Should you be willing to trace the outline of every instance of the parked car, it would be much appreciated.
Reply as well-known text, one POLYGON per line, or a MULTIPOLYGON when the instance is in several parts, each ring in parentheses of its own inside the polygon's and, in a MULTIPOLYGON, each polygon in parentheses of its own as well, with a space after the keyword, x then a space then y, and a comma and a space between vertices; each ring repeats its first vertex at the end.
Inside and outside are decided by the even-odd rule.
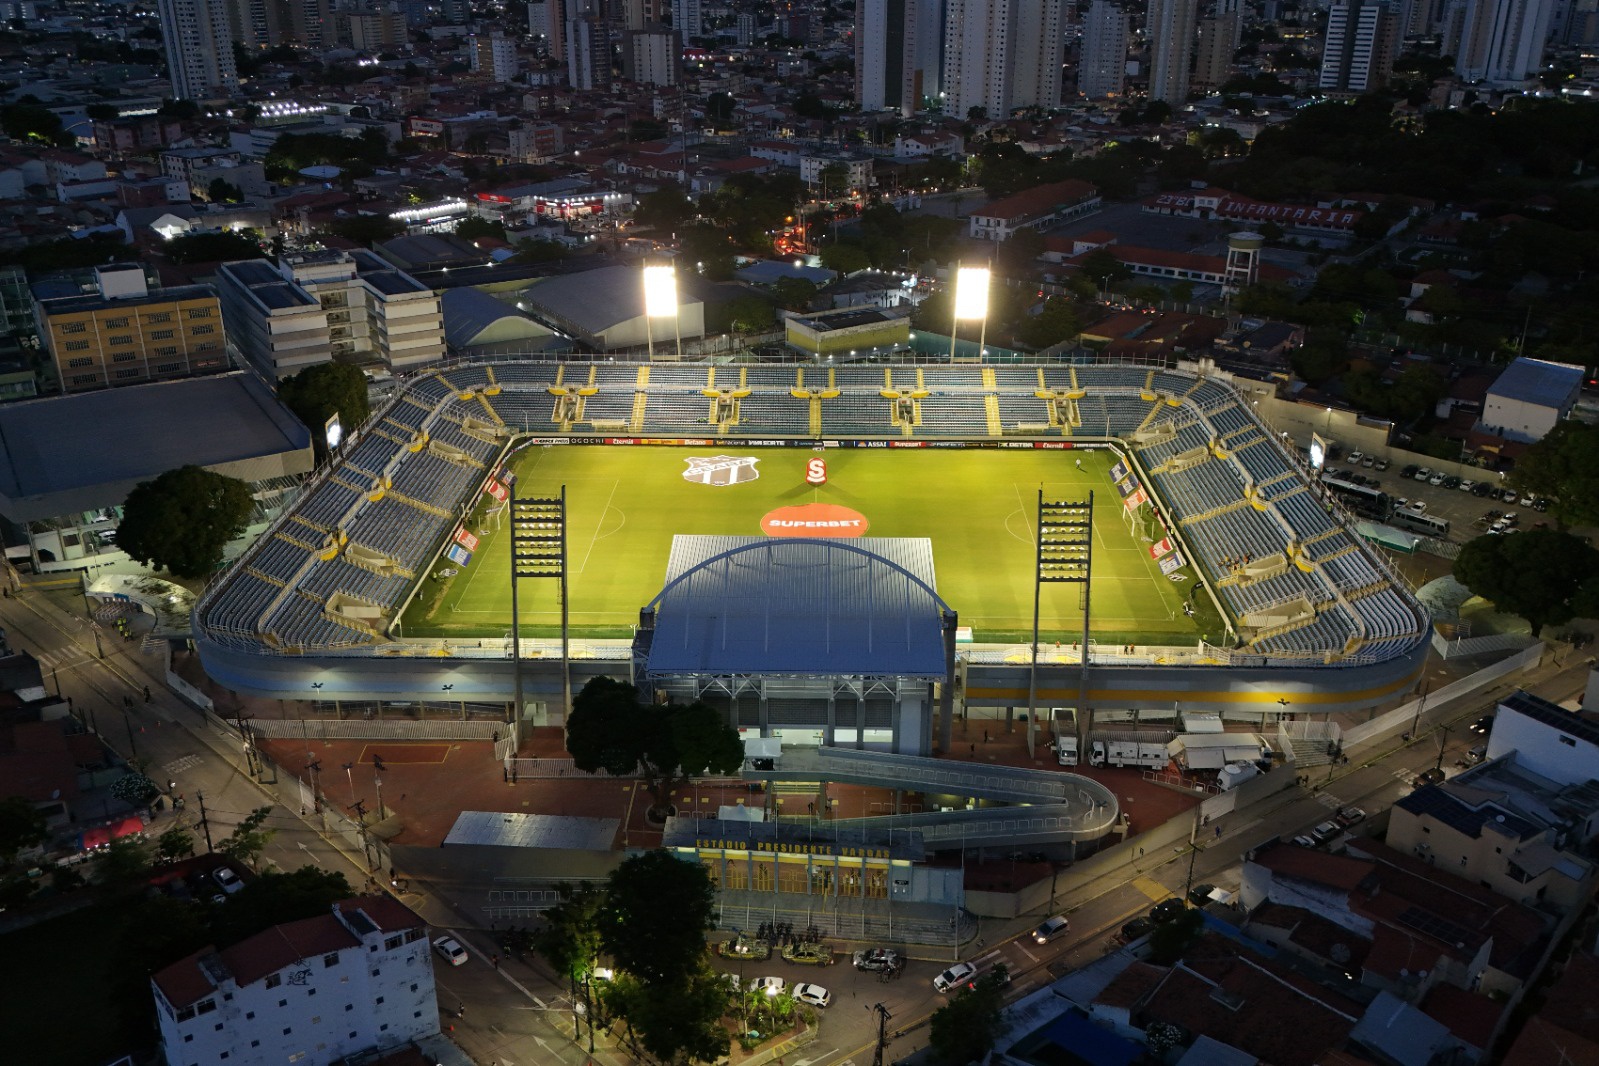
POLYGON ((1428 479, 1428 483, 1433 486, 1443 486, 1447 476, 1443 471, 1433 473, 1428 479))
POLYGON ((1415 480, 1425 482, 1429 481, 1432 476, 1430 469, 1425 467, 1419 467, 1413 476, 1415 480))
POLYGON ((1460 478, 1452 475, 1443 479, 1443 488, 1454 490, 1458 488, 1461 482, 1460 478))
POLYGON ((1291 842, 1297 846, 1308 848, 1315 848, 1318 842, 1311 836, 1307 834, 1303 834, 1293 837, 1291 842))
POLYGON ((1539 496, 1534 499, 1533 508, 1540 513, 1546 513, 1554 502, 1547 497, 1539 496))
POLYGON ((831 998, 831 992, 824 987, 809 983, 802 983, 795 986, 793 993, 795 999, 815 1007, 824 1008, 829 1005, 831 998))
POLYGON ((1337 820, 1327 820, 1314 827, 1312 834, 1319 843, 1325 843, 1339 836, 1343 832, 1343 827, 1337 820))
POLYGON ((970 980, 976 974, 976 967, 970 963, 962 962, 954 965, 936 976, 933 980, 933 986, 938 993, 945 994, 970 980))
POLYGON ((1367 455, 1362 458, 1361 463, 1362 466, 1369 469, 1374 467, 1375 459, 1372 455, 1367 455))
POLYGON ((1419 514, 1424 513, 1427 509, 1427 502, 1418 498, 1407 502, 1404 506, 1405 509, 1415 514, 1419 514))
POLYGON ((1186 908, 1182 900, 1174 897, 1160 902, 1153 907, 1150 912, 1150 918, 1157 924, 1162 924, 1174 920, 1185 912, 1186 908))
POLYGON ((1208 883, 1194 885, 1188 892, 1188 901, 1196 906, 1203 906, 1209 901, 1210 897, 1216 886, 1208 883))
POLYGON ((1337 811, 1336 818, 1343 826, 1348 827, 1358 824, 1366 818, 1366 812, 1358 806, 1347 806, 1337 811))
POLYGON ((1036 928, 1032 933, 1032 937, 1036 944, 1043 945, 1067 933, 1070 927, 1068 919, 1064 916, 1057 916, 1049 919, 1036 928))
POLYGON ((1481 498, 1486 498, 1491 495, 1493 491, 1492 487, 1485 482, 1479 482, 1472 489, 1472 495, 1481 498))
POLYGON ((1410 479, 1414 477, 1420 468, 1413 464, 1403 467, 1400 473, 1400 477, 1404 479, 1410 479))
POLYGON ((900 965, 900 956, 893 950, 882 948, 874 948, 854 952, 853 965, 858 970, 877 972, 895 969, 900 965))
POLYGON ((763 976, 754 980, 750 986, 750 990, 774 996, 783 993, 787 987, 786 981, 782 977, 772 976, 763 976))
POLYGON ((1472 732, 1484 735, 1489 734, 1494 726, 1496 715, 1491 713, 1481 717, 1474 722, 1470 728, 1472 732))
POLYGON ((227 867, 222 867, 213 872, 212 877, 223 892, 230 895, 241 891, 244 886, 243 882, 233 870, 227 867))
POLYGON ((1455 487, 1460 491, 1465 492, 1473 492, 1477 483, 1470 479, 1462 479, 1459 485, 1455 487))
POLYGON ((1345 459, 1353 466, 1361 464, 1365 456, 1363 452, 1357 450, 1349 453, 1345 459))
POLYGON ((1445 779, 1446 775, 1441 768, 1435 767, 1426 770, 1419 774, 1412 782, 1412 789, 1418 789, 1441 782, 1445 779))
POLYGON ((1379 458, 1375 460, 1374 468, 1378 473, 1385 472, 1389 469, 1390 464, 1388 460, 1383 458, 1379 458))
POLYGON ((453 966, 460 966, 465 964, 469 958, 468 952, 454 937, 446 935, 437 938, 432 942, 435 952, 453 966))
POLYGON ((1123 924, 1120 931, 1122 938, 1127 941, 1137 940, 1148 934, 1154 927, 1154 923, 1146 917, 1137 917, 1123 924))
POLYGON ((1518 499, 1518 493, 1513 489, 1505 489, 1500 493, 1500 497, 1504 502, 1512 504, 1516 503, 1518 499))

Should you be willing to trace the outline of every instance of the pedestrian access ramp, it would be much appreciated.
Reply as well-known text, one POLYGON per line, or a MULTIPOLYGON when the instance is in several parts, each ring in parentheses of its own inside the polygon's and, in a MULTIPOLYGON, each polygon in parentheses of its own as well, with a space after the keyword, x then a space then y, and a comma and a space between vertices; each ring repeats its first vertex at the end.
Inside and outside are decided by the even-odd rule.
POLYGON ((900 814, 829 820, 828 825, 840 831, 917 830, 928 850, 1094 841, 1114 829, 1120 813, 1114 793, 1082 775, 1009 766, 963 764, 930 758, 824 746, 820 748, 785 748, 774 770, 745 770, 746 780, 817 781, 896 790, 952 800, 947 808, 900 814), (1003 806, 975 806, 977 800, 1003 806))

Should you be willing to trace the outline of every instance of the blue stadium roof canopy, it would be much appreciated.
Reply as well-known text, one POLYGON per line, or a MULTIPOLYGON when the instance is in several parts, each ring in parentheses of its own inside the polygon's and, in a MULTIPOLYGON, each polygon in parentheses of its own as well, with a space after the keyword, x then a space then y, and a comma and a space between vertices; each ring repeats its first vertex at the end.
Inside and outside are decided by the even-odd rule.
POLYGON ((675 536, 664 590, 656 599, 657 616, 646 669, 653 676, 698 674, 855 675, 942 678, 946 668, 942 628, 943 601, 936 596, 930 540, 903 538, 863 538, 846 541, 778 538, 675 536))

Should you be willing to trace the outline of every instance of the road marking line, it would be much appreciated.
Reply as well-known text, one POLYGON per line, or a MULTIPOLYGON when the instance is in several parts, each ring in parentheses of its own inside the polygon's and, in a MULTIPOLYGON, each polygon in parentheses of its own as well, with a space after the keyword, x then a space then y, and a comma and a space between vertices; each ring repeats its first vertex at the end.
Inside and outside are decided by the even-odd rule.
POLYGON ((1147 877, 1136 877, 1132 883, 1133 887, 1151 899, 1158 901, 1163 900, 1171 895, 1170 891, 1158 883, 1147 877))
POLYGON ((1036 964, 1040 961, 1038 957, 1029 952, 1020 942, 1016 942, 1015 945, 1018 950, 1032 962, 1036 964))

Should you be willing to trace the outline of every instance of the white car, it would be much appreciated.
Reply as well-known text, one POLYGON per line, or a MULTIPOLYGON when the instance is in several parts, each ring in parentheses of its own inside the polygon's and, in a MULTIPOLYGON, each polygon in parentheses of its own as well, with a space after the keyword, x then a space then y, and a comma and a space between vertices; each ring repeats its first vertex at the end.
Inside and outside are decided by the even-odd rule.
POLYGON ((774 976, 766 976, 755 979, 749 986, 750 990, 774 996, 783 993, 787 987, 785 979, 774 976))
POLYGON ((1428 479, 1428 483, 1433 486, 1438 486, 1442 485, 1448 475, 1441 471, 1435 473, 1428 479))
POLYGON ((970 963, 962 962, 954 965, 933 978, 933 986, 938 993, 945 994, 970 980, 976 974, 976 967, 970 963))
POLYGON ((241 891, 244 886, 243 882, 234 871, 226 867, 222 867, 213 872, 212 877, 223 892, 230 895, 241 891))
POLYGON ((1355 451, 1348 454, 1346 461, 1352 466, 1360 465, 1362 461, 1365 457, 1363 452, 1355 451))
POLYGON ((453 966, 460 966, 465 964, 469 957, 467 950, 455 938, 446 935, 436 938, 433 942, 433 946, 436 952, 453 966))
POLYGON ((1407 502, 1404 506, 1405 509, 1415 514, 1419 514, 1424 513, 1427 509, 1427 505, 1426 501, 1419 499, 1407 502))
POLYGON ((1457 487, 1459 491, 1470 493, 1476 486, 1476 482, 1470 479, 1463 479, 1457 487))
POLYGON ((831 999, 831 994, 829 990, 819 985, 808 983, 802 983, 795 986, 793 994, 796 999, 804 1003, 821 1008, 827 1007, 831 999))

